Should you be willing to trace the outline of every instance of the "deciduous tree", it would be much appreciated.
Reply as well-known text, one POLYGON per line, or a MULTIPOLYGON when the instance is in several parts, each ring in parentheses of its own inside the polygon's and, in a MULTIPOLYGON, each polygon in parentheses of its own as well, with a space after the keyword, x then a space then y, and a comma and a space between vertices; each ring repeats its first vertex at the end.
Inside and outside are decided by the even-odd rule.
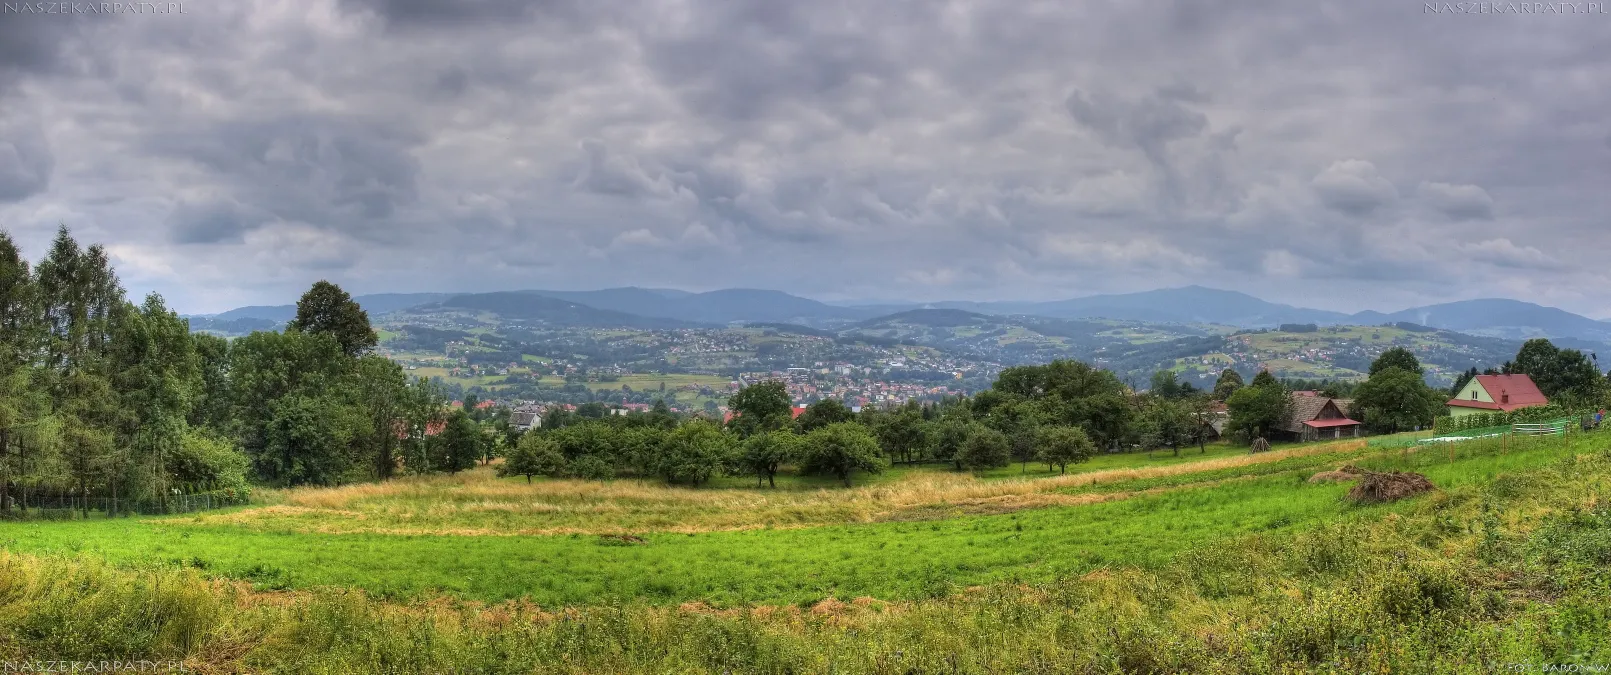
POLYGON ((555 444, 550 440, 537 433, 525 433, 506 456, 504 463, 497 468, 500 476, 522 475, 531 483, 533 476, 539 475, 556 476, 564 472, 565 459, 555 444))
POLYGON ((1222 371, 1217 380, 1213 392, 1213 399, 1220 401, 1226 401, 1238 389, 1245 385, 1242 377, 1233 369, 1227 368, 1222 371))
POLYGON ((976 471, 991 468, 1006 466, 1009 462, 1011 449, 1008 437, 999 431, 983 425, 978 425, 971 429, 967 439, 963 444, 959 464, 964 468, 976 471))
POLYGON ((295 318, 288 324, 288 329, 309 333, 327 333, 335 337, 343 353, 351 357, 362 355, 378 344, 378 337, 371 325, 367 313, 351 297, 348 293, 335 284, 322 280, 317 282, 299 299, 295 318))
POLYGON ((743 475, 757 476, 758 486, 763 482, 775 488, 775 476, 783 465, 798 460, 801 437, 785 432, 768 432, 754 435, 743 441, 737 465, 743 475))
POLYGON ((1445 399, 1440 393, 1427 385, 1419 374, 1393 366, 1375 372, 1356 390, 1353 411, 1360 411, 1364 423, 1374 430, 1391 433, 1431 424, 1439 408, 1445 399))
POLYGON ((668 433, 662 443, 659 460, 659 472, 670 482, 685 483, 697 486, 725 470, 734 461, 734 439, 719 426, 703 420, 696 420, 685 424, 668 433))
POLYGON ((859 470, 874 474, 881 473, 888 465, 887 460, 881 455, 877 441, 863 425, 848 422, 829 425, 807 434, 802 440, 804 465, 807 471, 826 473, 837 476, 847 488, 851 486, 851 477, 854 471, 859 470))
POLYGON ((1083 430, 1077 427, 1063 426, 1050 426, 1039 429, 1037 434, 1038 460, 1047 463, 1049 469, 1056 467, 1060 473, 1066 473, 1067 464, 1085 462, 1095 454, 1095 447, 1083 430))

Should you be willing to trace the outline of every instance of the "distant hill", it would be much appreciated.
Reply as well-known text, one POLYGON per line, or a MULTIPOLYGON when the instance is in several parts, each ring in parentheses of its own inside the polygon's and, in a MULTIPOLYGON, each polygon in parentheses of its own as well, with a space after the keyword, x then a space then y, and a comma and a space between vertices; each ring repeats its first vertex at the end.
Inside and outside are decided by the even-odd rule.
POLYGON ((1059 318, 1103 318, 1165 323, 1211 323, 1253 328, 1277 326, 1286 323, 1334 324, 1350 320, 1349 314, 1301 308, 1264 301, 1244 293, 1194 286, 1124 294, 1100 295, 1057 301, 1029 303, 1013 302, 965 303, 955 302, 935 303, 935 307, 947 307, 996 314, 1025 314, 1059 318))
POLYGON ((1611 342, 1611 324, 1555 308, 1510 299, 1477 299, 1413 308, 1385 315, 1384 321, 1406 321, 1432 327, 1477 335, 1510 339, 1525 339, 1537 337, 1574 338, 1596 342, 1611 342))
POLYGON ((991 317, 978 313, 955 309, 915 309, 874 318, 855 325, 859 328, 877 328, 905 324, 920 326, 941 327, 980 326, 993 321, 991 317))
POLYGON ((774 290, 744 289, 729 289, 698 293, 626 287, 589 291, 557 291, 537 290, 532 293, 588 305, 600 309, 700 323, 766 322, 811 323, 834 320, 847 321, 867 318, 879 314, 876 309, 839 307, 774 290))
MULTIPOLYGON (((425 304, 440 302, 454 295, 446 293, 384 293, 378 294, 354 296, 354 300, 369 314, 372 319, 380 315, 425 304)), ((250 306, 233 309, 214 315, 201 315, 193 318, 206 318, 216 320, 257 319, 285 323, 295 318, 296 308, 294 304, 269 306, 250 306)))
POLYGON ((471 309, 492 312, 508 319, 544 323, 558 326, 615 327, 646 329, 665 329, 695 327, 697 323, 657 317, 650 317, 594 307, 529 291, 514 291, 456 295, 435 305, 444 308, 471 309))
POLYGON ((232 309, 215 315, 200 315, 190 318, 204 318, 219 321, 227 321, 244 319, 263 320, 283 323, 294 319, 296 310, 294 305, 279 305, 277 306, 249 306, 232 309))
MULTIPOLYGON (((660 317, 646 316, 606 309, 546 296, 534 291, 514 291, 456 295, 436 305, 441 307, 471 309, 494 312, 506 318, 546 323, 563 326, 618 327, 645 329, 666 329, 698 327, 704 324, 660 317)), ((426 305, 416 309, 428 308, 433 305, 426 305)))
POLYGON ((284 321, 247 317, 230 319, 213 317, 189 317, 188 321, 192 332, 206 332, 230 336, 245 335, 256 331, 277 330, 283 325, 284 321))
MULTIPOLYGON (((584 291, 519 291, 484 294, 415 293, 363 295, 355 298, 373 317, 422 305, 440 303, 458 297, 492 296, 485 302, 503 302, 512 297, 545 297, 616 315, 561 309, 562 305, 526 305, 526 310, 558 321, 613 322, 641 321, 635 325, 676 325, 754 323, 792 324, 837 330, 862 322, 906 314, 914 321, 962 321, 964 314, 1031 317, 1059 320, 1097 319, 1167 324, 1215 324, 1247 329, 1274 328, 1284 324, 1347 325, 1381 325, 1407 323, 1487 337, 1514 339, 1541 337, 1600 345, 1611 344, 1611 322, 1599 321, 1559 309, 1516 300, 1494 299, 1469 300, 1407 309, 1389 313, 1372 310, 1349 314, 1268 302, 1244 293, 1192 286, 1134 293, 1101 295, 1046 302, 980 302, 952 301, 920 304, 891 302, 873 305, 829 304, 775 290, 729 289, 698 293, 670 289, 629 287, 584 291), (951 311, 965 314, 924 313, 951 311)), ((219 321, 254 319, 283 323, 294 317, 294 305, 243 307, 203 318, 219 321)))

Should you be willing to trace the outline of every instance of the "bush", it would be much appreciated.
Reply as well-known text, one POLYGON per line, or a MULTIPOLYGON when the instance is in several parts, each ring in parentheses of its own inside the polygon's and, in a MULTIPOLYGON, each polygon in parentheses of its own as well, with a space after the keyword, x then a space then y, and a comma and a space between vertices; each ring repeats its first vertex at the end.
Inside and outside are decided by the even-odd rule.
POLYGON ((242 451, 231 442, 191 428, 184 436, 179 446, 171 451, 165 459, 178 487, 189 493, 204 490, 236 495, 238 500, 244 502, 250 491, 247 475, 249 463, 242 451))
POLYGON ((1496 411, 1470 414, 1459 416, 1439 416, 1434 419, 1433 429, 1435 433, 1450 433, 1469 430, 1548 421, 1570 416, 1573 414, 1568 408, 1555 403, 1524 408, 1509 412, 1496 411))

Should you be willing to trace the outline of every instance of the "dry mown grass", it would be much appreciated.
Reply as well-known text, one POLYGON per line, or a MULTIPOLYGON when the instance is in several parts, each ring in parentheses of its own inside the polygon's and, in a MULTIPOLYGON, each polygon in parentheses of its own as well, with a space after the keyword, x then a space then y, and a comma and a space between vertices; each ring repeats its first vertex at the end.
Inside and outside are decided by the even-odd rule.
POLYGON ((530 484, 517 480, 499 480, 485 467, 456 475, 399 479, 384 483, 276 491, 266 496, 271 506, 200 518, 203 523, 229 524, 260 529, 287 529, 325 533, 366 532, 396 534, 523 535, 584 533, 677 532, 796 527, 828 524, 942 518, 964 513, 993 513, 1121 499, 1129 493, 1068 494, 1066 488, 1213 471, 1280 461, 1288 458, 1362 449, 1365 442, 1356 440, 1161 466, 1104 470, 1046 478, 982 480, 966 473, 921 472, 893 483, 845 489, 797 490, 739 489, 691 489, 638 480, 595 481, 553 480, 530 484))

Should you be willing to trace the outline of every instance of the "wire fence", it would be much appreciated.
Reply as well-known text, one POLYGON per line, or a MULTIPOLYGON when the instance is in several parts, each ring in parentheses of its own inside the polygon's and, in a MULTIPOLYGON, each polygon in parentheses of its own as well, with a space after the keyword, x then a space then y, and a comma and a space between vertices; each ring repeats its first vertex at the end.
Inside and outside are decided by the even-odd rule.
POLYGON ((85 497, 72 494, 34 495, 26 498, 8 497, 0 506, 0 520, 67 520, 100 517, 110 518, 119 516, 179 514, 212 510, 246 503, 242 496, 224 491, 183 495, 170 495, 163 499, 144 497, 136 499, 103 497, 85 497))

